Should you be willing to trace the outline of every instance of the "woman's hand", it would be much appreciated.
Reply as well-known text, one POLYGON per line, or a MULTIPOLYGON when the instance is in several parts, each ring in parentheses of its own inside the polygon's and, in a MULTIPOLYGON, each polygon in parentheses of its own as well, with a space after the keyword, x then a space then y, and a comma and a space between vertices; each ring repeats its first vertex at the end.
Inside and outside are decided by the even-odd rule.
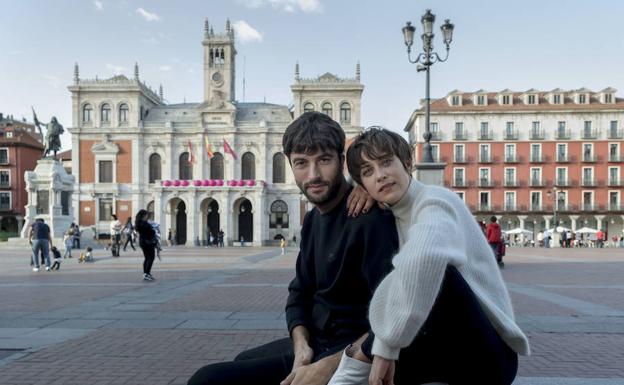
POLYGON ((378 356, 374 356, 370 374, 369 379, 369 385, 394 385, 393 380, 395 369, 395 362, 378 356))
POLYGON ((356 217, 361 213, 365 214, 368 212, 375 202, 373 199, 362 186, 356 185, 353 189, 349 196, 347 200, 348 214, 350 216, 356 217))

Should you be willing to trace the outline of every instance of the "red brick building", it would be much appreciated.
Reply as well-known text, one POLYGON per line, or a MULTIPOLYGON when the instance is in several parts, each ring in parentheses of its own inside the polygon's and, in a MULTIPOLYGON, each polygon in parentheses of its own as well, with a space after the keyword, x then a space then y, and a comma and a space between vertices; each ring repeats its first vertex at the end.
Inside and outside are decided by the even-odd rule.
MULTIPOLYGON (((445 185, 461 196, 474 214, 481 220, 495 214, 504 229, 519 227, 534 232, 553 227, 556 219, 560 225, 574 230, 581 227, 600 228, 612 235, 621 235, 624 228, 624 210, 622 204, 622 153, 624 113, 624 99, 616 98, 614 89, 609 88, 596 92, 584 89, 568 91, 559 89, 546 92, 532 89, 524 92, 505 90, 498 92, 479 91, 467 93, 455 90, 445 97, 432 101, 430 126, 434 158, 447 164, 444 173, 445 185)), ((424 107, 414 112, 406 128, 416 156, 420 160, 424 128, 424 107)))
POLYGON ((17 235, 24 221, 25 207, 28 198, 25 188, 24 173, 35 169, 37 160, 41 158, 44 147, 40 140, 41 136, 35 133, 35 126, 22 120, 14 120, 11 116, 7 117, 0 113, 0 233, 2 237, 17 235))

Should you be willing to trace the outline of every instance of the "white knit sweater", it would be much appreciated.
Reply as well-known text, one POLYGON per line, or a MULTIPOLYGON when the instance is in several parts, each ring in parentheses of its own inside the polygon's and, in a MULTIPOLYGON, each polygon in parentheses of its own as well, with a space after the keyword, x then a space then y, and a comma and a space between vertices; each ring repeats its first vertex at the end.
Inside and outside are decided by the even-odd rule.
POLYGON ((393 259, 394 270, 380 283, 371 301, 369 318, 375 337, 371 353, 389 359, 397 359, 401 349, 411 344, 430 313, 438 294, 448 264, 455 266, 473 291, 491 323, 504 341, 516 352, 526 356, 530 352, 527 338, 515 322, 511 301, 492 251, 476 221, 463 202, 454 192, 444 188, 428 185, 412 180, 407 192, 391 209, 395 215, 401 250, 393 259))

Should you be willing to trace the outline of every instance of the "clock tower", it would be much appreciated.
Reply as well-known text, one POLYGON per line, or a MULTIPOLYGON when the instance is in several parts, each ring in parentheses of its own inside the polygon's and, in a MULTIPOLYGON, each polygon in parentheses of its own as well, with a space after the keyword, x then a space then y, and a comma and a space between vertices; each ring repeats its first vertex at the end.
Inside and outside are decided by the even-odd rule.
POLYGON ((206 19, 204 29, 204 39, 202 43, 204 50, 204 101, 211 105, 219 106, 226 102, 233 102, 235 99, 235 59, 236 51, 234 46, 235 40, 235 35, 228 19, 226 23, 225 33, 216 35, 206 19))

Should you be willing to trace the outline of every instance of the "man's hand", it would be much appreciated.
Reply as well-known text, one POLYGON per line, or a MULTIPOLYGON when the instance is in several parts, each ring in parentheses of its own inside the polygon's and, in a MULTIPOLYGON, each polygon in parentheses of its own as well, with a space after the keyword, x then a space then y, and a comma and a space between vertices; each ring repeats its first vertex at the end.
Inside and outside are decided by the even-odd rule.
POLYGON ((279 385, 326 385, 329 381, 336 370, 337 364, 335 359, 331 359, 330 356, 312 364, 300 366, 299 368, 293 370, 279 385))
POLYGON ((356 185, 353 189, 349 196, 347 200, 348 214, 350 216, 357 217, 360 213, 360 212, 365 214, 368 212, 375 202, 361 185, 356 185))
POLYGON ((394 385, 393 380, 395 369, 395 362, 378 356, 374 356, 370 374, 369 379, 369 385, 394 385))
POLYGON ((295 356, 293 364, 293 372, 302 366, 310 364, 314 355, 313 350, 306 344, 302 343, 298 345, 300 346, 296 346, 294 352, 295 356))

